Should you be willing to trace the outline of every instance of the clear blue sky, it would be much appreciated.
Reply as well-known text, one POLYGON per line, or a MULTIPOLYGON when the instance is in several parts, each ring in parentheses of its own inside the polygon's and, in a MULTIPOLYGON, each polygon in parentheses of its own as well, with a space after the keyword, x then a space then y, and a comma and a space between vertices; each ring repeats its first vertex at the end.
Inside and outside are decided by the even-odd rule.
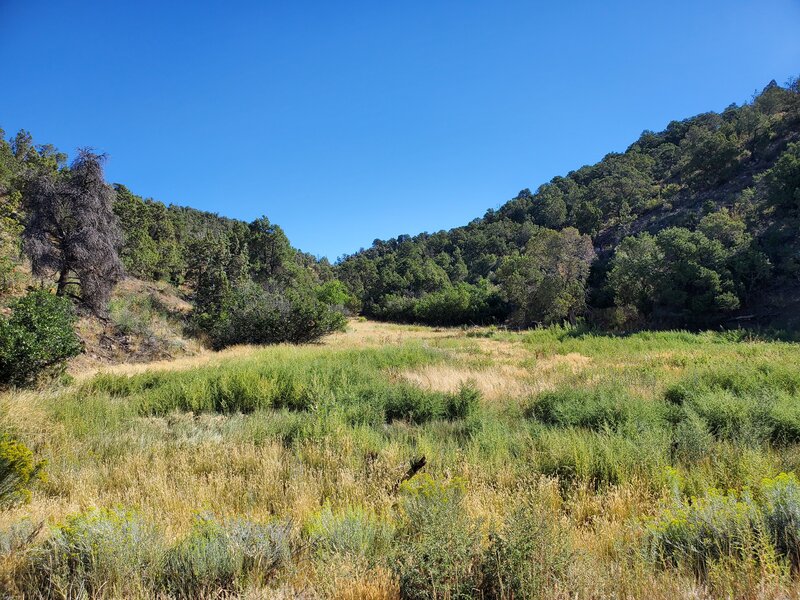
POLYGON ((518 193, 626 147, 645 129, 660 130, 671 120, 745 101, 773 78, 781 82, 800 73, 800 0, 631 2, 404 1, 154 2, 0 0, 0 50, 2 54, 0 124, 10 134, 25 127, 39 143, 50 142, 71 153, 80 145, 109 153, 108 180, 124 183, 141 195, 249 220, 263 214, 284 227, 295 247, 332 258, 371 244, 373 239, 460 226, 518 193))

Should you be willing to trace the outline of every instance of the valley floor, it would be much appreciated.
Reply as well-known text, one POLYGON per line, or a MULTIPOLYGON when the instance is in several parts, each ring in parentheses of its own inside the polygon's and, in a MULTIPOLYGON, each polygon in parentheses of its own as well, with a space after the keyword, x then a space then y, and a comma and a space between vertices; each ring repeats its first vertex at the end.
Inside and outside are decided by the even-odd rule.
POLYGON ((46 465, 28 503, 0 512, 0 588, 8 597, 351 598, 771 598, 800 597, 800 485, 794 475, 800 462, 800 345, 752 338, 745 334, 665 332, 613 337, 560 327, 517 333, 491 329, 436 329, 351 320, 347 331, 310 346, 238 347, 155 363, 84 368, 68 386, 43 390, 10 392, 0 397, 0 428, 25 442, 46 465))

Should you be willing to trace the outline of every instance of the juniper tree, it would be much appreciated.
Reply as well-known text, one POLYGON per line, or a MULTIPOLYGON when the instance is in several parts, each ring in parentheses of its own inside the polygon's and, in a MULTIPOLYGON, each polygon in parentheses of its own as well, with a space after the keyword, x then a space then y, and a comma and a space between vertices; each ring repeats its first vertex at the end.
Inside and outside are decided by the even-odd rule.
POLYGON ((80 300, 96 313, 104 312, 115 284, 124 275, 119 255, 121 236, 116 216, 113 211, 114 190, 104 181, 103 168, 104 157, 82 148, 70 167, 57 172, 35 172, 29 176, 23 191, 26 220, 23 235, 23 249, 30 259, 34 275, 42 278, 55 276, 58 295, 67 295, 70 284, 78 284, 80 288, 80 300))

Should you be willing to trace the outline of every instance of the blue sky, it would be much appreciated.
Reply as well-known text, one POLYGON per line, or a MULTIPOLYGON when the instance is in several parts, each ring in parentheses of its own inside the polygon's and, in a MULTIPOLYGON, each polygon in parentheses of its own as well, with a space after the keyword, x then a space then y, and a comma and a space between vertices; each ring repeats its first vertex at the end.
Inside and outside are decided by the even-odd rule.
POLYGON ((36 0, 0 0, 0 51, 3 55, 0 124, 8 134, 25 127, 39 143, 49 142, 70 153, 85 145, 108 153, 107 179, 127 184, 136 194, 249 220, 264 214, 283 227, 296 247, 332 258, 369 246, 374 239, 459 226, 512 198, 517 192, 626 148, 645 129, 660 130, 671 120, 746 101, 773 78, 781 82, 800 73, 800 0, 631 2, 508 2, 504 1, 308 2, 43 2, 36 0))

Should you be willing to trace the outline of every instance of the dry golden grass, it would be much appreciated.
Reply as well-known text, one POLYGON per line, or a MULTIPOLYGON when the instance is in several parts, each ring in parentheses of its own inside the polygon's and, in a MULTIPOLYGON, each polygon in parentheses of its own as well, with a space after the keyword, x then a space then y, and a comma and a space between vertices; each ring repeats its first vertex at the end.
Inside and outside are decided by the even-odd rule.
POLYGON ((172 359, 159 360, 144 363, 140 362, 113 364, 90 362, 78 362, 74 364, 69 373, 77 380, 84 380, 101 373, 120 375, 134 375, 154 371, 180 371, 195 368, 217 366, 229 360, 249 357, 262 348, 255 346, 241 345, 227 348, 221 351, 215 352, 198 346, 198 350, 193 354, 172 359))
POLYGON ((532 382, 528 381, 529 373, 523 368, 511 365, 501 365, 480 369, 443 365, 434 365, 400 373, 399 378, 407 382, 426 389, 444 392, 456 392, 462 385, 472 382, 487 400, 496 400, 502 398, 522 398, 542 389, 542 387, 532 382))

